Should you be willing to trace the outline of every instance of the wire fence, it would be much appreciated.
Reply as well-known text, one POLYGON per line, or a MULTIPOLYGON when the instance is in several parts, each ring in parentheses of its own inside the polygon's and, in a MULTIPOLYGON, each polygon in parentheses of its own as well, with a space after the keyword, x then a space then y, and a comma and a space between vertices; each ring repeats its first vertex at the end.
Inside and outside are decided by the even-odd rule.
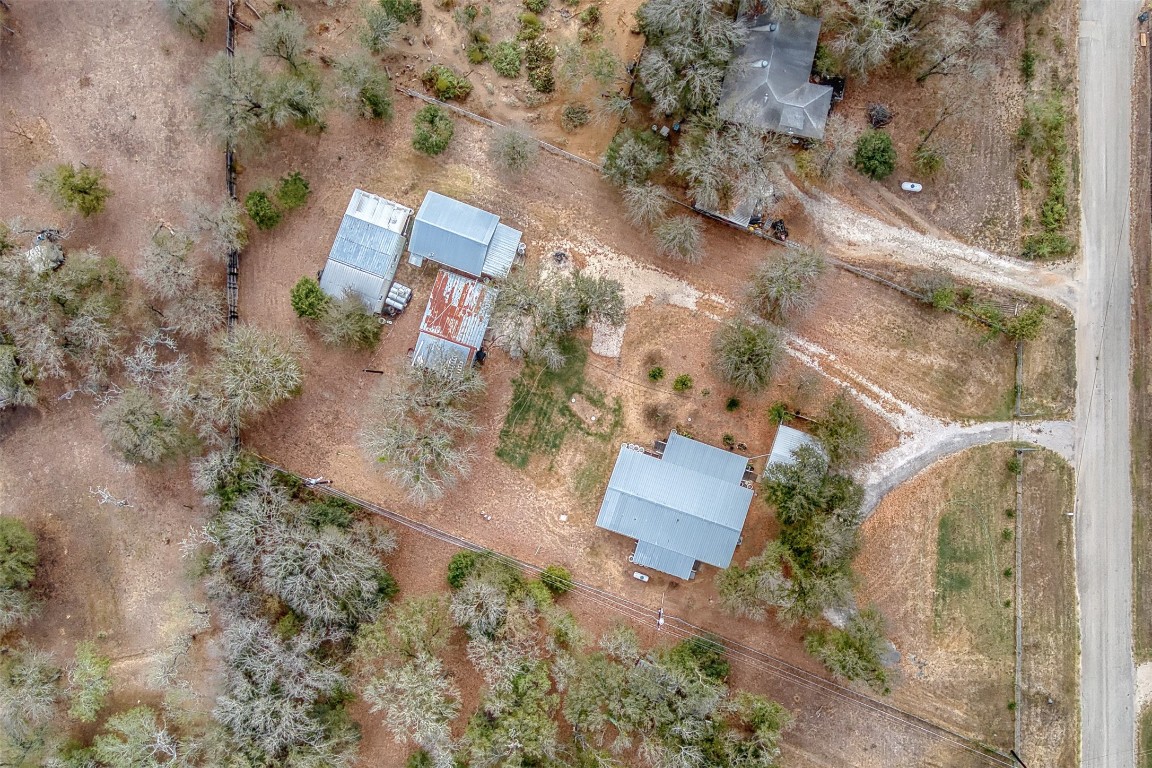
MULTIPOLYGON (((227 318, 227 333, 231 339, 236 324, 239 318, 238 310, 239 290, 239 249, 233 248, 228 252, 226 278, 227 318)), ((237 194, 235 155, 233 144, 229 142, 225 151, 227 190, 229 197, 232 201, 238 201, 237 194)), ((235 0, 227 0, 226 50, 230 58, 234 56, 235 44, 235 0)), ((239 449, 241 440, 238 417, 234 416, 229 425, 229 435, 234 449, 239 449)))
MULTIPOLYGON (((604 609, 609 610, 634 623, 657 627, 675 640, 706 640, 720 643, 732 662, 770 675, 824 697, 834 698, 890 723, 899 724, 927 737, 982 758, 990 765, 1007 766, 1015 765, 1009 755, 931 721, 818 675, 755 648, 723 636, 656 608, 634 601, 585 583, 573 580, 568 594, 604 609)), ((543 573, 543 567, 492 550, 481 545, 341 491, 330 484, 317 484, 262 457, 258 457, 264 467, 301 480, 313 491, 339 498, 373 514, 399 524, 419 534, 468 551, 483 552, 502 562, 536 575, 543 573)))

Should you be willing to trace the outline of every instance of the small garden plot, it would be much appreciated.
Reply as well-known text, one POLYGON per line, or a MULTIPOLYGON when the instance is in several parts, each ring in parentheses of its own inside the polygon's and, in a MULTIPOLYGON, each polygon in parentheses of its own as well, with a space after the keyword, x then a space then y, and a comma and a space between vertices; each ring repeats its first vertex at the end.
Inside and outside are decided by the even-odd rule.
POLYGON ((610 440, 621 424, 621 406, 616 398, 609 405, 604 394, 585 381, 584 372, 588 350, 585 342, 569 339, 560 344, 566 360, 563 367, 553 370, 539 363, 527 363, 513 384, 513 394, 495 453, 502 461, 519 468, 526 467, 534 454, 552 458, 558 454, 569 432, 574 431, 605 442, 610 440))

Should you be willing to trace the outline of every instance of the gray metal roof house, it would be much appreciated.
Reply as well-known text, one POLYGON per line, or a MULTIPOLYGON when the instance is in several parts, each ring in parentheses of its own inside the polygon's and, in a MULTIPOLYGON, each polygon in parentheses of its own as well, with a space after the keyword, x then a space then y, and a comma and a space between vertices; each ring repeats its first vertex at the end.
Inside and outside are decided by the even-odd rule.
POLYGON ((820 29, 820 19, 796 13, 783 13, 773 20, 765 15, 749 19, 749 41, 735 53, 724 80, 720 104, 720 109, 768 130, 784 134, 816 139, 822 139, 833 96, 833 87, 809 82, 820 29))
POLYGON ((811 446, 823 454, 823 449, 815 438, 803 432, 781 424, 778 429, 773 442, 771 452, 765 467, 765 471, 773 465, 790 465, 795 463, 794 451, 805 445, 811 446))
POLYGON ((429 190, 417 212, 409 246, 409 263, 419 267, 425 258, 474 277, 487 276, 502 278, 507 276, 517 255, 522 236, 521 232, 501 224, 498 216, 429 190))
POLYGON ((695 441, 671 432, 662 457, 658 458, 626 445, 621 448, 596 522, 596 526, 636 539, 637 543, 630 561, 684 579, 692 578, 699 561, 724 569, 729 565, 739 540, 753 494, 752 490, 741 485, 747 460, 739 455, 695 441))
POLYGON ((443 366, 455 371, 461 371, 471 364, 483 341, 498 291, 493 288, 458 274, 440 270, 430 291, 430 297, 422 320, 420 332, 412 354, 413 366, 443 366))
POLYGON ((348 290, 359 296, 373 313, 382 312, 406 243, 404 233, 413 211, 409 208, 356 188, 345 212, 320 279, 320 285, 325 293, 336 298, 342 298, 348 290))

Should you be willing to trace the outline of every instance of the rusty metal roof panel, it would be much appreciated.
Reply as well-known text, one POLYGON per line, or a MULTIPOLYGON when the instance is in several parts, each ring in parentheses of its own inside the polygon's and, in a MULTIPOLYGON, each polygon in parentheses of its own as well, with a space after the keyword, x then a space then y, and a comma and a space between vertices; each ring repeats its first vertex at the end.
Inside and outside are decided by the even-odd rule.
POLYGON ((474 351, 479 349, 484 338, 498 291, 476 281, 458 274, 440 270, 432 287, 421 325, 421 333, 442 339, 468 348, 474 351))

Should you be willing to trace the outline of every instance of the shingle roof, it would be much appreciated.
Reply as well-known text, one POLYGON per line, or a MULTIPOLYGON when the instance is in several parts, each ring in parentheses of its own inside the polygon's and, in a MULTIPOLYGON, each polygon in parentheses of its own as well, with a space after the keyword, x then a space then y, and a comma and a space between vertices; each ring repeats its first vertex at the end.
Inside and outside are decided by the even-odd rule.
POLYGON ((417 262, 428 259, 475 277, 483 275, 506 277, 514 261, 522 233, 499 223, 497 215, 429 190, 416 216, 408 250, 417 262))
POLYGON ((820 20, 803 14, 784 13, 774 20, 762 15, 751 20, 748 42, 735 52, 724 81, 720 103, 721 110, 771 131, 817 139, 822 139, 834 89, 829 86, 814 84, 809 81, 820 29, 820 20))
POLYGON ((340 299, 349 290, 359 296, 373 312, 380 313, 405 246, 403 232, 413 211, 396 203, 358 189, 354 193, 338 230, 320 281, 321 288, 329 295, 340 299))
POLYGON ((817 440, 808 434, 781 424, 776 433, 769 458, 765 468, 778 464, 789 465, 795 463, 793 452, 798 448, 804 445, 810 445, 820 450, 820 446, 817 440))
POLYGON ((618 457, 596 522, 597 526, 640 540, 633 560, 639 557, 652 567, 662 569, 657 563, 669 564, 677 569, 674 575, 682 575, 682 565, 689 558, 724 568, 728 566, 742 530, 753 492, 739 485, 745 464, 739 456, 739 474, 732 479, 734 466, 709 452, 728 455, 723 451, 675 435, 671 437, 662 460, 623 446, 618 457))
POLYGON ((413 365, 446 364, 459 368, 469 364, 483 341, 498 291, 474 280, 440 269, 433 284, 421 325, 420 333, 413 354, 413 365))

